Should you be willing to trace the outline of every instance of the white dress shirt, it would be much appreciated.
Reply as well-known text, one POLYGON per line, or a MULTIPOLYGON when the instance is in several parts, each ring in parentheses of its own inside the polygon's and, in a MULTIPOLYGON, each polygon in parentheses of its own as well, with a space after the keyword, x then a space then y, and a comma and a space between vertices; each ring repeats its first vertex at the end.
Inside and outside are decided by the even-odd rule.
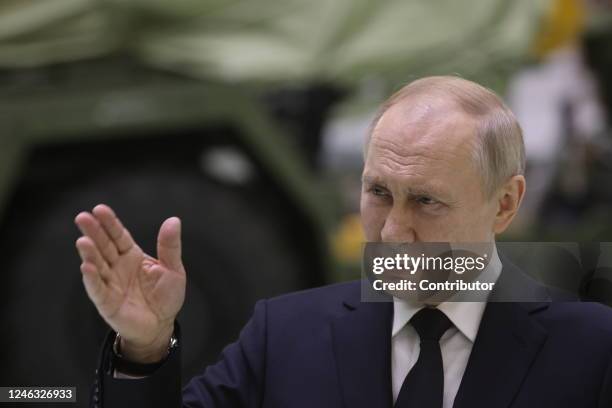
MULTIPOLYGON (((443 334, 440 340, 440 345, 443 363, 444 383, 443 408, 452 408, 459 387, 475 340, 486 304, 486 302, 444 302, 437 306, 449 319, 454 325, 443 334)), ((394 298, 394 311, 392 331, 392 383, 393 401, 396 401, 404 380, 407 375, 417 361, 420 350, 420 340, 417 333, 409 321, 425 305, 394 298)), ((482 275, 488 277, 483 280, 496 282, 501 272, 502 266, 496 250, 494 250, 490 261, 482 275)))

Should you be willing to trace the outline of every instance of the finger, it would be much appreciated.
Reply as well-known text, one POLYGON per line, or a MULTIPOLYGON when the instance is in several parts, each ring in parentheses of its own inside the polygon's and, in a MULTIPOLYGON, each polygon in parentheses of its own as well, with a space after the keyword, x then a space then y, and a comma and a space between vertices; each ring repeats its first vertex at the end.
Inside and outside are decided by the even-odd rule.
POLYGON ((77 249, 81 258, 84 263, 89 263, 95 266, 105 279, 109 279, 109 276, 104 276, 104 272, 108 270, 108 266, 98 249, 91 239, 91 238, 85 236, 77 239, 76 244, 77 249))
POLYGON ((95 305, 101 305, 107 293, 108 289, 101 276, 97 267, 93 263, 87 262, 83 262, 80 267, 83 278, 83 282, 87 293, 89 297, 95 305))
POLYGON ((108 205, 100 204, 93 209, 93 214, 98 220, 106 232, 117 248, 120 254, 129 251, 135 244, 129 232, 122 224, 113 211, 108 205))
POLYGON ((157 247, 158 257, 161 264, 174 271, 178 271, 182 270, 181 251, 181 223, 179 218, 175 217, 171 217, 164 221, 160 229, 158 236, 157 247))
POLYGON ((95 217, 91 214, 86 212, 82 212, 75 217, 75 222, 83 234, 89 237, 94 243, 108 264, 111 265, 117 260, 119 256, 118 251, 114 243, 110 239, 108 235, 95 217))

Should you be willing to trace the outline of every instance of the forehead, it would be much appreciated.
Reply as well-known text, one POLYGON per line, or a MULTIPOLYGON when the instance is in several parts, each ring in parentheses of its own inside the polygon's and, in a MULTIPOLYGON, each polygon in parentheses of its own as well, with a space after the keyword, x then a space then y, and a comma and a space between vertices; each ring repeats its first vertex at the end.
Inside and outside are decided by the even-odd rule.
POLYGON ((476 147, 475 120, 451 104, 444 101, 419 100, 398 103, 390 107, 382 116, 373 130, 366 159, 365 172, 380 177, 400 177, 405 176, 443 183, 458 183, 463 176, 473 177, 475 173, 474 154, 476 147))
POLYGON ((387 145, 387 147, 393 147, 396 153, 410 155, 421 150, 426 149, 443 153, 450 151, 457 153, 473 153, 476 141, 475 132, 475 120, 467 114, 461 111, 452 103, 440 99, 418 98, 412 98, 397 103, 392 106, 383 114, 372 132, 371 143, 377 146, 387 145))

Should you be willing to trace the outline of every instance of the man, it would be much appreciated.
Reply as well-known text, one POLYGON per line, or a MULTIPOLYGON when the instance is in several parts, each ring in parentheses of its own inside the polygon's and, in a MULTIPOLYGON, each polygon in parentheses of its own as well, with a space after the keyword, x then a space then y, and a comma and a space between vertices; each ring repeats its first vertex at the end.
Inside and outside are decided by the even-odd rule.
MULTIPOLYGON (((113 331, 104 345, 91 403, 101 407, 202 407, 488 407, 612 407, 612 312, 601 305, 551 301, 555 295, 523 275, 515 266, 494 256, 487 269, 499 278, 492 296, 511 287, 546 301, 523 303, 473 302, 420 305, 396 299, 388 303, 360 302, 360 282, 343 283, 260 301, 238 340, 223 351, 220 361, 193 379, 180 394, 180 330, 174 319, 184 300, 186 276, 181 260, 180 221, 172 217, 160 227, 157 260, 143 253, 109 207, 100 204, 90 213, 80 213, 75 220, 84 235, 77 241, 85 290, 113 331)), ((512 114, 494 93, 472 82, 454 77, 429 77, 410 83, 387 101, 376 118, 366 144, 361 209, 364 231, 368 242, 491 242, 510 225, 525 193, 524 151, 520 127, 512 114)))

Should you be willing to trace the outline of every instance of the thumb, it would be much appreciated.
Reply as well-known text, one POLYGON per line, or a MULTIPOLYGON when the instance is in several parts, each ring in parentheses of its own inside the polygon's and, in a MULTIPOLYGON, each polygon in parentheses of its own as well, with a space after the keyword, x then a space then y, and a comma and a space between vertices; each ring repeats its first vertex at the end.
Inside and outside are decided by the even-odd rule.
POLYGON ((181 220, 177 217, 172 217, 165 220, 161 226, 159 231, 157 243, 157 252, 158 258, 161 264, 174 271, 180 271, 182 267, 181 254, 181 220))

